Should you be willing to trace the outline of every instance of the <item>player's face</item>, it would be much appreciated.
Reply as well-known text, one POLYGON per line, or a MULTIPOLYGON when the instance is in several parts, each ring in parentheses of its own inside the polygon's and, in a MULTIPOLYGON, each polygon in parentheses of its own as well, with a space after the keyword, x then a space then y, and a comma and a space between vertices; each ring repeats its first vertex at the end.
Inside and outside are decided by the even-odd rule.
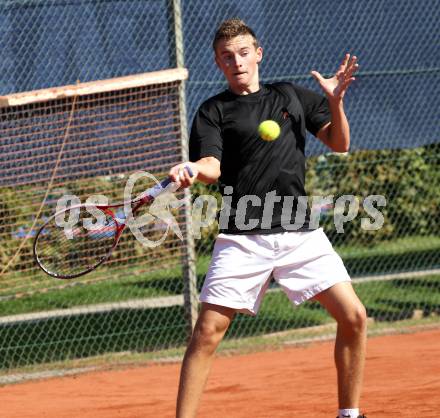
POLYGON ((262 60, 262 47, 255 48, 254 41, 252 35, 242 35, 228 40, 220 40, 216 48, 216 63, 224 74, 232 91, 237 94, 246 94, 259 91, 258 63, 262 60))

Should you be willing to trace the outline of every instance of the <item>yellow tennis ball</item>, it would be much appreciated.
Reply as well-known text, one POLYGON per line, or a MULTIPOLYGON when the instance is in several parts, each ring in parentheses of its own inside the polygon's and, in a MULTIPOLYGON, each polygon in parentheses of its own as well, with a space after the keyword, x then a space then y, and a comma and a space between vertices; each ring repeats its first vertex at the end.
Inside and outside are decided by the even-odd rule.
POLYGON ((272 120, 266 120, 261 123, 260 124, 258 128, 258 132, 261 138, 266 141, 272 141, 276 140, 279 136, 281 131, 280 127, 278 123, 272 120))

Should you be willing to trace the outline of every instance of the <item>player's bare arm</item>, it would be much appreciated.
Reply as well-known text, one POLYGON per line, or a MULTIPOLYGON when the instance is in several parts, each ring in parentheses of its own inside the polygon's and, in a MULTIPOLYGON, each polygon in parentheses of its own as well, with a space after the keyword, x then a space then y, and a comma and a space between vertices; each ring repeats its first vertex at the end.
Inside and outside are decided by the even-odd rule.
POLYGON ((348 121, 346 117, 343 105, 343 98, 349 86, 355 80, 354 73, 358 70, 359 66, 357 62, 357 57, 346 54, 339 68, 333 77, 329 78, 324 78, 317 70, 310 73, 319 84, 321 88, 328 98, 332 121, 321 128, 317 135, 320 140, 332 150, 336 152, 347 152, 350 144, 350 131, 348 121))
POLYGON ((220 161, 214 157, 206 157, 194 162, 187 162, 176 165, 170 169, 169 175, 172 181, 180 183, 180 187, 189 187, 194 183, 196 179, 204 183, 209 184, 216 183, 220 175, 220 161), (193 174, 192 178, 184 167, 190 167, 193 174))

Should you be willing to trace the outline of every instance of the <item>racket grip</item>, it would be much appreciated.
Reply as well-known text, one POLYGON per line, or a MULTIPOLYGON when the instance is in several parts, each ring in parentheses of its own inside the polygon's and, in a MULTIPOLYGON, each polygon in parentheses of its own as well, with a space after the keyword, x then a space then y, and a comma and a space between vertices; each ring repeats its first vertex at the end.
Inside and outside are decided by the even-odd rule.
MULTIPOLYGON (((171 178, 168 177, 160 182, 160 184, 162 188, 166 188, 171 182, 171 178)), ((186 171, 187 171, 191 178, 192 177, 194 176, 192 169, 189 166, 185 166, 186 171)))
POLYGON ((185 166, 185 170, 186 169, 190 176, 191 177, 195 176, 194 175, 192 170, 189 166, 185 166))
MULTIPOLYGON (((159 185, 157 185, 151 189, 147 192, 148 195, 154 198, 158 196, 172 181, 170 177, 168 177, 160 182, 159 185)), ((185 168, 191 177, 195 176, 194 175, 193 172, 189 166, 185 166, 185 168)))

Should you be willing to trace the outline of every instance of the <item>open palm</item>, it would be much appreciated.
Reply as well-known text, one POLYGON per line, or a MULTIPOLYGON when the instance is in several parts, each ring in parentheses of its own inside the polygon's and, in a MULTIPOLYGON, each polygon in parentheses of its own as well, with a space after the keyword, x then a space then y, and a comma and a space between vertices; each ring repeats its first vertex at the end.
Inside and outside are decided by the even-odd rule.
POLYGON ((342 99, 344 96, 351 82, 355 80, 354 76, 353 76, 359 67, 356 56, 351 56, 347 53, 339 68, 333 77, 329 78, 324 78, 318 71, 311 71, 311 74, 320 85, 320 86, 329 99, 342 99))

